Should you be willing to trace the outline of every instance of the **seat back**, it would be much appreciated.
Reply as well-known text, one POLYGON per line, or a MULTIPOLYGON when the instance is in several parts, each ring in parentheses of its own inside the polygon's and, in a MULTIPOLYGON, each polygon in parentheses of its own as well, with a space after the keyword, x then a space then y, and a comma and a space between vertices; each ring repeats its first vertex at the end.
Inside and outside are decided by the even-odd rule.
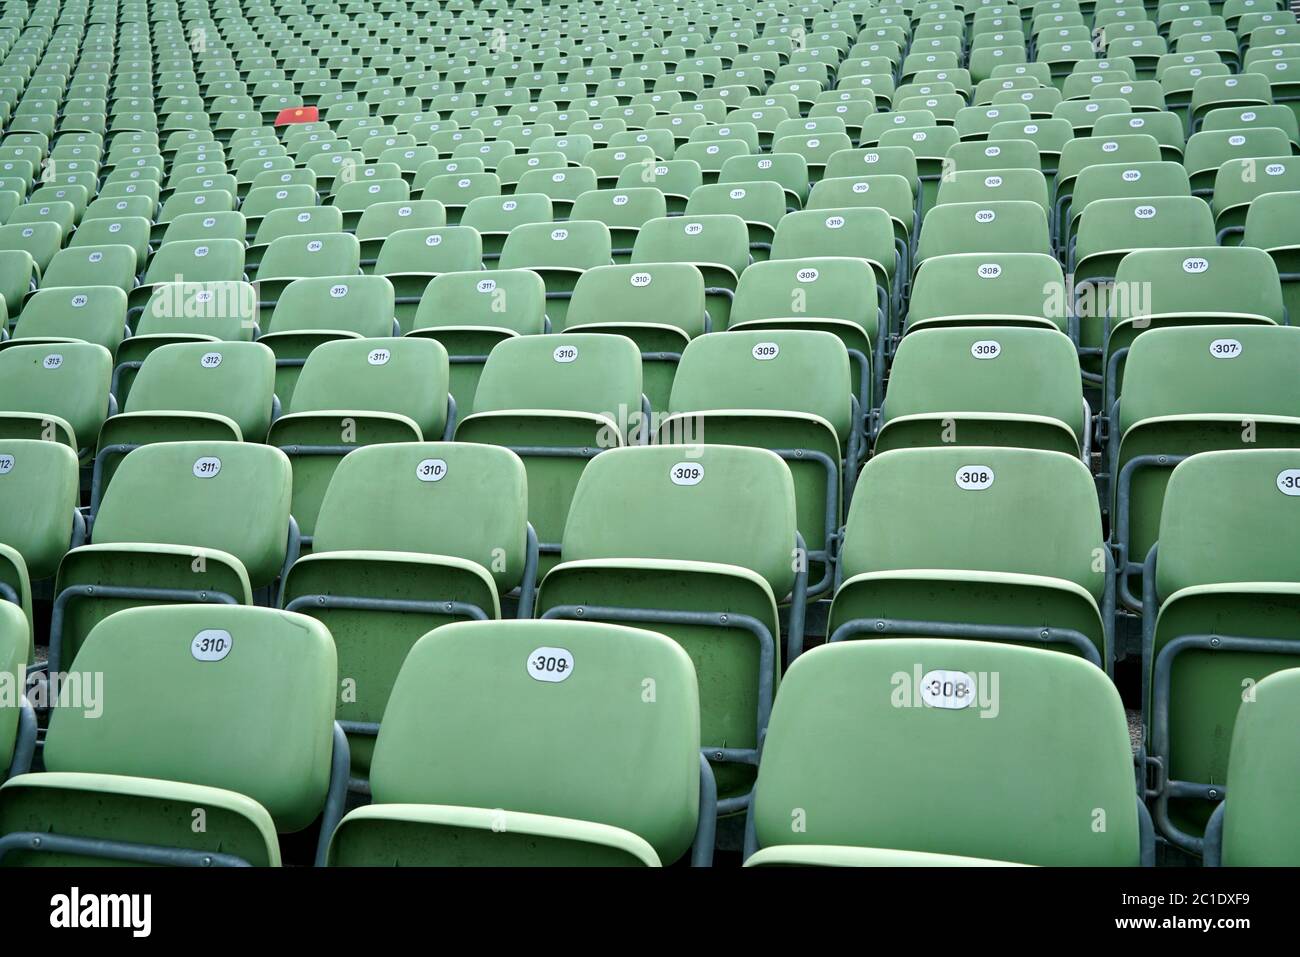
MULTIPOLYGON (((420 639, 406 659, 385 713, 370 777, 374 806, 422 804, 485 810, 499 808, 621 828, 645 840, 662 863, 675 862, 690 846, 697 824, 699 785, 699 710, 694 667, 678 644, 650 631, 596 623, 518 621, 458 623, 442 627, 420 639), (656 707, 646 707, 640 694, 628 696, 621 691, 630 679, 639 688, 645 675, 654 674, 656 707), (539 734, 557 743, 542 757, 534 744, 539 734), (567 675, 553 669, 567 664, 567 675)), ((623 863, 618 854, 570 853, 559 841, 537 842, 492 833, 491 842, 469 841, 458 851, 456 822, 450 820, 418 845, 431 862, 524 863, 548 852, 563 862, 623 863)), ((351 849, 346 823, 335 841, 335 854, 351 849)))
POLYGON ((813 649, 792 664, 781 686, 765 742, 751 814, 759 847, 785 848, 796 855, 806 845, 878 849, 882 864, 914 852, 1029 864, 1135 866, 1139 861, 1140 830, 1127 725, 1119 693, 1100 669, 1052 651, 997 644, 927 638, 871 640, 832 644, 813 649), (953 771, 987 781, 977 794, 946 786, 953 771), (804 827, 790 827, 796 810, 804 827), (946 684, 966 692, 944 694, 946 684), (934 813, 917 814, 922 805, 934 813))
POLYGON ((141 446, 124 457, 100 503, 92 531, 93 544, 131 543, 176 545, 213 548, 229 553, 241 562, 254 589, 270 584, 280 572, 286 554, 291 484, 290 463, 281 450, 251 443, 229 442, 170 442, 141 446))

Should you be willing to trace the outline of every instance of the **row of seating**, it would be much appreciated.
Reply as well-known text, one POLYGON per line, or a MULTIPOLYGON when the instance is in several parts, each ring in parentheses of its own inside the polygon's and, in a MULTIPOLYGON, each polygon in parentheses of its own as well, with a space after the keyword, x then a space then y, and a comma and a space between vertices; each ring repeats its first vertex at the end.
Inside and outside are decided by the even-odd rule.
MULTIPOLYGON (((23 611, 29 694, 49 732, 23 784, 63 772, 131 773, 131 761, 91 766, 52 745, 71 711, 48 705, 62 673, 94 665, 97 634, 157 603, 205 602, 196 614, 310 615, 329 631, 336 735, 313 718, 313 794, 285 819, 270 796, 247 859, 274 862, 276 840, 322 816, 317 860, 402 861, 412 835, 500 831, 484 806, 613 824, 647 842, 539 820, 502 826, 532 836, 499 859, 516 863, 540 835, 585 835, 574 859, 708 860, 715 826, 749 814, 746 858, 885 863, 890 851, 1036 863, 1149 863, 1148 804, 1164 841, 1213 861, 1240 819, 1219 812, 1237 714, 1291 655, 1287 518, 1297 421, 1292 399, 1296 119, 1287 75, 1296 25, 1270 2, 1005 6, 716 4, 622 10, 612 5, 187 4, 179 11, 137 3, 120 23, 46 0, 1 21, 0 257, 13 336, 0 347, 0 477, 20 509, 1 523, 3 596, 23 611), (573 810, 592 777, 550 780, 556 804, 499 786, 536 756, 511 758, 502 777, 468 770, 460 797, 416 784, 427 742, 402 744, 403 675, 422 706, 434 679, 417 668, 424 642, 514 616, 521 635, 581 619, 617 625, 632 669, 654 654, 631 625, 662 633, 694 664, 697 704, 666 717, 697 754, 637 820, 573 810), (883 784, 867 769, 841 790, 838 752, 818 775, 801 754, 858 707, 826 691, 812 662, 864 655, 855 698, 887 662, 885 646, 905 647, 929 721, 997 677, 1057 670, 1093 715, 1119 714, 1114 662, 1141 655, 1144 738, 1135 782, 1122 733, 1080 739, 1048 702, 972 758, 999 763, 1043 723, 1039 752, 1062 750, 1085 796, 1074 812, 1029 793, 1034 813, 1004 795, 998 811, 1040 821, 1034 842, 966 841, 914 814, 864 841, 849 809, 883 784), (817 709, 781 746, 775 707, 803 671, 817 709), (1087 804, 1119 821, 1113 840, 1074 840, 1055 824, 1087 804), (811 803, 830 829, 788 840, 811 803), (1283 540, 1273 555, 1256 548, 1265 525, 1283 540)), ((562 631, 518 680, 530 692, 570 686, 577 639, 562 631)), ((1229 863, 1288 859, 1276 810, 1229 863)), ((211 766, 136 763, 145 777, 228 787, 211 766)), ((221 667, 221 626, 203 625, 182 666, 221 667)), ((31 863, 30 835, 71 825, 1 824, 31 863)), ((901 807, 917 805, 915 776, 886 767, 901 807)), ((900 737, 947 750, 960 736, 916 726, 900 737)), ((1262 794, 1285 794, 1286 764, 1264 762, 1262 794)), ((228 790, 256 797, 234 752, 228 790)))
MULTIPOLYGON (((53 712, 42 774, 17 776, 0 791, 0 831, 89 834, 117 814, 115 802, 146 797, 160 808, 188 800, 254 816, 218 793, 185 796, 200 784, 267 798, 274 829, 239 824, 255 837, 303 829, 321 813, 327 779, 340 789, 348 749, 327 733, 335 715, 352 738, 351 771, 367 773, 375 803, 342 824, 351 852, 370 863, 405 853, 440 855, 438 832, 494 828, 482 787, 513 787, 507 807, 545 813, 590 806, 643 836, 672 821, 675 838, 649 842, 671 862, 703 825, 696 809, 742 810, 763 732, 767 734, 751 809, 753 846, 773 847, 762 861, 801 859, 798 844, 875 849, 883 848, 1035 863, 1137 863, 1144 812, 1134 792, 1122 707, 1099 664, 1100 521, 1085 518, 1092 489, 1080 463, 1057 453, 987 448, 893 451, 867 465, 872 494, 857 498, 843 546, 846 577, 834 597, 830 643, 798 660, 778 687, 776 600, 801 598, 790 560, 794 506, 789 471, 771 453, 732 447, 623 449, 595 457, 581 477, 565 532, 563 562, 544 579, 535 607, 549 622, 508 625, 495 641, 469 625, 441 621, 500 618, 499 597, 527 565, 524 468, 512 452, 479 445, 406 443, 363 448, 343 459, 327 494, 315 553, 296 560, 268 530, 288 526, 288 464, 278 452, 245 443, 161 443, 131 452, 91 526, 91 543, 70 553, 60 571, 60 602, 72 627, 52 640, 50 674, 131 675, 168 695, 116 694, 101 717, 63 701, 53 712), (554 755, 490 759, 498 774, 480 774, 486 751, 456 729, 517 728, 521 748, 552 721, 590 720, 589 698, 559 715, 537 687, 579 676, 590 655, 625 669, 622 682, 597 666, 573 688, 602 689, 606 707, 655 716, 641 733, 659 749, 677 739, 678 772, 669 774, 632 744, 643 739, 611 714, 607 749, 639 761, 616 778, 644 798, 631 803, 596 785, 588 737, 559 734, 586 770, 553 794, 526 799, 532 763, 554 755), (994 773, 995 791, 942 828, 927 816, 899 822, 890 842, 846 837, 865 789, 885 793, 878 824, 934 787, 932 762, 915 763, 916 748, 975 766, 1028 760, 1052 795, 1026 792, 1023 778, 994 773), (194 764, 194 739, 243 740, 276 727, 266 763, 194 764), (217 605, 121 610, 161 598, 242 603, 283 569, 280 612, 217 605), (429 649, 487 648, 482 680, 429 649), (247 673, 281 674, 284 660, 303 687, 272 695, 247 673), (437 828, 400 852, 391 833, 408 816, 437 828), (95 776, 106 774, 181 780, 174 795, 95 776), (174 726, 134 752, 106 744, 136 739, 130 727, 174 726), (266 489, 249 526, 233 520, 247 487, 266 489), (851 727, 869 738, 809 756, 806 742, 834 740, 851 727), (646 624, 674 640, 619 627, 617 641, 589 622, 646 624), (973 707, 966 729, 916 725, 973 707), (475 813, 384 807, 410 803, 480 807, 475 813), (217 711, 166 708, 191 703, 194 680, 217 711), (646 781, 671 782, 678 798, 644 793, 646 781), (433 771, 454 760, 475 762, 463 777, 433 771), (48 788, 71 792, 51 823, 48 788), (700 790, 699 746, 717 765, 700 790), (805 832, 791 824, 799 809, 822 821, 805 832), (530 664, 517 672, 500 660, 523 649, 530 664), (961 622, 974 609, 993 605, 992 621, 961 622), (815 724, 784 727, 781 708, 815 724), (973 814, 1004 826, 959 827, 973 814), (209 674, 239 696, 212 693, 209 674), (1007 535, 1013 521, 1036 534, 1007 535), (176 650, 157 658, 169 634, 176 650), (1088 829, 1099 808, 1105 828, 1088 829)), ((1170 774, 1205 774, 1222 756, 1217 730, 1295 677, 1240 684, 1261 652, 1289 658, 1293 588, 1258 577, 1279 571, 1294 548, 1261 557, 1256 543, 1284 524, 1299 472, 1294 452, 1248 451, 1202 453, 1181 463, 1171 482, 1152 592, 1162 596, 1151 707, 1158 747, 1174 744, 1170 774), (1225 619, 1250 637, 1222 635, 1225 619)), ((1259 795, 1267 815, 1227 819, 1241 863, 1288 860, 1293 830, 1283 801, 1259 795)), ((50 442, 10 443, 5 476, 40 481, 55 473, 39 457, 72 454, 50 442)), ((276 843, 226 843, 210 829, 198 846, 274 864, 276 843)), ((29 646, 22 614, 6 615, 14 671, 21 676, 29 646)), ((552 823, 508 819, 503 828, 540 837, 552 823)), ((1248 750, 1256 774, 1286 773, 1285 747, 1275 768, 1248 750)), ((39 853, 84 853, 87 848, 53 843, 39 853)), ((10 834, 9 851, 38 852, 10 834)))

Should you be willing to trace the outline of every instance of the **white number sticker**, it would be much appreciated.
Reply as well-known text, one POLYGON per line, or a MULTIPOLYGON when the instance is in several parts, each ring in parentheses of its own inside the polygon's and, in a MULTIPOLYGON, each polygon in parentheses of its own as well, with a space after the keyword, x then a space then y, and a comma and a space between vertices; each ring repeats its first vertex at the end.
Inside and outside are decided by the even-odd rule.
POLYGON ((50 370, 54 370, 61 367, 64 358, 62 354, 50 354, 45 357, 42 364, 45 369, 50 370))
POLYGON ((1281 471, 1278 475, 1276 481, 1277 487, 1280 491, 1289 496, 1300 496, 1300 468, 1294 468, 1281 471))
POLYGON ((555 348, 553 355, 554 361, 558 363, 570 363, 576 360, 578 353, 576 346, 570 345, 562 345, 555 348))
POLYGON ((367 363, 373 366, 381 366, 387 364, 391 357, 391 352, 387 349, 373 349, 367 356, 367 363))
POLYGON ((416 478, 424 482, 437 482, 442 480, 447 473, 447 465, 444 459, 426 459, 418 463, 416 470, 416 478))
POLYGON ((995 340, 980 340, 972 344, 971 349, 971 355, 977 359, 996 359, 1000 354, 1000 343, 995 340))
POLYGON ((1211 342, 1209 350, 1212 357, 1220 359, 1233 359, 1242 354, 1242 344, 1236 339, 1216 339, 1211 342))
POLYGON ((200 362, 201 368, 208 369, 214 369, 220 366, 223 360, 222 354, 218 352, 209 352, 202 355, 200 362))
POLYGON ((198 633, 191 642, 191 654, 198 661, 212 662, 222 660, 228 656, 233 646, 233 641, 229 632, 219 629, 208 629, 198 633))
POLYGON ((986 490, 994 483, 994 473, 989 467, 980 465, 961 466, 956 473, 955 478, 957 486, 964 490, 986 490))
POLYGON ((995 211, 987 209, 982 210, 978 210, 975 215, 975 220, 977 223, 984 224, 994 221, 996 217, 995 211))
POLYGON ((985 263, 978 266, 977 274, 980 278, 987 279, 994 279, 999 278, 1002 273, 1002 268, 999 264, 993 263, 985 263))
POLYGON ((15 459, 13 455, 9 454, 0 454, 0 475, 9 474, 12 470, 15 463, 15 459))
POLYGON ((548 683, 558 683, 564 681, 573 673, 574 661, 572 653, 566 649, 542 646, 530 653, 526 662, 526 668, 529 676, 535 680, 548 683))
POLYGON ((958 671, 936 670, 927 673, 921 678, 920 689, 922 699, 929 707, 953 710, 960 710, 969 707, 975 700, 975 688, 971 675, 958 671))
POLYGON ((1148 205, 1143 205, 1135 208, 1134 214, 1136 218, 1143 219, 1151 219, 1156 215, 1156 211, 1155 207, 1148 205))
POLYGON ((779 355, 779 344, 772 342, 760 342, 755 345, 752 350, 753 357, 757 360, 764 361, 773 359, 779 355))
POLYGON ((673 483, 680 486, 691 486, 698 485, 704 477, 704 467, 701 463, 680 462, 673 465, 670 470, 670 478, 673 483))
POLYGON ((649 285, 652 280, 651 274, 647 272, 636 272, 630 276, 630 284, 634 287, 639 288, 643 288, 649 285))
POLYGON ((195 461, 192 470, 195 477, 202 478, 212 478, 219 474, 221 467, 221 460, 216 457, 201 457, 195 461))

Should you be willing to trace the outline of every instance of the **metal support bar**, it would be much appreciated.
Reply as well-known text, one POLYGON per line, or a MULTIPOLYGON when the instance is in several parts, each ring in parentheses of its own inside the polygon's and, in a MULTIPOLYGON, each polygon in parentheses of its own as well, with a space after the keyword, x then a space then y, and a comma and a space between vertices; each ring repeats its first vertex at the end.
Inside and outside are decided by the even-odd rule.
POLYGON ((55 597, 51 610, 48 661, 48 674, 52 677, 59 673, 63 639, 63 628, 67 607, 76 599, 96 599, 117 598, 135 599, 145 602, 164 602, 238 605, 242 603, 233 596, 224 592, 190 589, 178 589, 137 586, 96 585, 79 585, 66 588, 55 597))
POLYGON ((176 848, 41 832, 12 832, 0 837, 0 861, 10 852, 23 851, 59 854, 72 854, 106 860, 122 861, 142 865, 184 867, 250 867, 249 862, 234 855, 194 849, 176 848))
POLYGON ((1170 716, 1171 686, 1174 661, 1179 655, 1191 650, 1240 652, 1300 656, 1300 640, 1205 634, 1179 635, 1167 642, 1155 658, 1150 710, 1151 730, 1151 757, 1166 769, 1155 801, 1155 818, 1160 830, 1170 842, 1191 853, 1203 853, 1204 841, 1181 830, 1171 821, 1167 811, 1170 797, 1221 801, 1228 794, 1225 786, 1177 780, 1167 776, 1172 767, 1170 756, 1170 716))
POLYGON ((332 755, 329 785, 322 813, 314 866, 325 867, 330 842, 335 831, 344 814, 350 769, 350 751, 346 735, 340 723, 335 721, 332 728, 332 755))
POLYGON ((1143 566, 1129 560, 1129 541, 1132 479, 1135 472, 1146 467, 1172 468, 1187 458, 1187 455, 1164 454, 1149 454, 1134 457, 1120 471, 1117 479, 1116 496, 1116 514, 1113 518, 1112 534, 1117 579, 1117 594, 1119 601, 1129 610, 1139 614, 1142 610, 1142 603, 1132 593, 1128 583, 1129 576, 1143 573, 1143 566))
POLYGON ((700 781, 697 826, 692 846, 691 867, 712 867, 714 850, 716 840, 717 796, 716 780, 711 766, 702 753, 699 757, 700 765, 700 781))
MULTIPOLYGON (((770 717, 775 681, 776 654, 775 641, 771 632, 764 624, 751 616, 727 612, 680 611, 644 608, 589 605, 559 605, 548 609, 539 616, 541 620, 605 621, 643 625, 670 624, 699 627, 735 629, 747 632, 757 640, 759 647, 757 686, 756 733, 760 740, 770 717)), ((758 748, 730 748, 706 745, 701 747, 702 753, 713 761, 757 765, 758 748)), ((736 798, 719 801, 719 813, 728 813, 736 798)))
POLYGON ((983 624, 873 618, 863 618, 848 621, 836 628, 829 638, 829 642, 849 640, 865 634, 875 637, 899 636, 904 637, 932 637, 1041 644, 1065 644, 1077 651, 1085 660, 1103 669, 1101 654, 1093 641, 1077 630, 1040 626, 988 625, 983 624))

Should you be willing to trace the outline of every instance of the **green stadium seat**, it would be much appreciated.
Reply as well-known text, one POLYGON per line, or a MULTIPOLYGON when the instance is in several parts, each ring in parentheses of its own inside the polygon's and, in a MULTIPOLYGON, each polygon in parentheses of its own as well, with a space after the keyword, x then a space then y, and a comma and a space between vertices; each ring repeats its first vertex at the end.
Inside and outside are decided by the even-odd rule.
POLYGON ((417 865, 535 865, 656 866, 673 864, 689 852, 693 864, 710 864, 714 834, 713 780, 698 753, 700 709, 694 666, 676 643, 651 631, 604 624, 560 622, 471 622, 446 625, 419 639, 402 666, 377 740, 371 778, 372 804, 349 813, 333 835, 329 861, 334 866, 417 865), (673 702, 671 708, 649 708, 617 691, 626 681, 640 682, 647 671, 655 673, 655 700, 673 702), (570 744, 553 749, 544 768, 530 773, 537 733, 570 744), (477 694, 480 679, 499 684, 499 694, 477 694), (522 650, 527 669, 514 669, 507 663, 522 650), (500 714, 496 698, 510 702, 508 716, 500 714), (394 852, 393 835, 400 835, 400 851, 394 852))
POLYGON ((1019 864, 1128 867, 1155 862, 1150 817, 1134 794, 1129 739, 1119 694, 1101 671, 1064 655, 1037 649, 927 637, 866 640, 818 647, 794 663, 782 684, 765 743, 746 833, 746 866, 773 866, 978 867, 1019 864), (1017 762, 973 798, 939 784, 949 769, 965 765, 979 775, 1014 751, 1017 762), (1078 708, 1087 708, 1088 723, 1075 720, 1078 708), (935 807, 935 815, 916 813, 917 806, 935 807), (791 827, 793 807, 805 826, 791 827), (934 761, 917 761, 918 752, 933 756, 934 761))
POLYGON ((141 446, 124 457, 103 497, 89 513, 89 544, 69 550, 60 563, 54 593, 57 620, 50 626, 49 673, 72 666, 89 634, 101 620, 124 609, 136 606, 195 602, 252 605, 256 593, 268 604, 269 590, 297 554, 297 536, 289 511, 291 479, 289 462, 281 451, 252 442, 162 442, 141 446))
POLYGON ((10 778, 0 790, 0 831, 7 864, 101 864, 108 862, 202 866, 280 865, 279 835, 303 831, 320 819, 317 860, 323 862, 327 839, 342 814, 347 762, 346 742, 333 720, 338 662, 327 629, 305 617, 268 609, 194 605, 128 609, 99 623, 88 636, 81 654, 86 667, 102 674, 106 686, 137 690, 105 701, 101 712, 73 707, 54 707, 44 749, 44 770, 10 778), (205 828, 192 827, 194 809, 204 810, 205 828), (277 665, 287 654, 295 664, 286 671, 277 665), (266 748, 248 748, 254 739, 266 739, 266 748))
POLYGON ((286 414, 276 419, 266 442, 284 450, 293 464, 294 493, 292 507, 304 545, 310 546, 321 501, 339 460, 357 446, 390 442, 430 441, 448 436, 454 428, 455 409, 448 402, 448 363, 445 349, 435 339, 409 338, 347 338, 321 342, 306 358, 286 414))
MULTIPOLYGON (((1237 763, 1235 723, 1243 704, 1246 712, 1269 701, 1266 675, 1296 667, 1300 659, 1294 648, 1295 570, 1287 517, 1298 457, 1295 449, 1237 448, 1193 454, 1178 465, 1170 476, 1160 523, 1159 544, 1148 559, 1144 582, 1146 758, 1154 779, 1153 811, 1158 828, 1169 841, 1192 853, 1202 852, 1201 834, 1237 763)), ((1284 855, 1291 843, 1284 833, 1269 841, 1284 855)), ((1242 733, 1247 739, 1259 716, 1247 713, 1242 733)), ((1281 799, 1289 783, 1277 783, 1271 793, 1281 799)), ((1249 829, 1252 823, 1239 818, 1236 827, 1249 829)), ((1244 759, 1249 764, 1253 752, 1248 744, 1244 759)))
POLYGON ((802 546, 797 539, 795 495, 789 469, 779 457, 765 449, 689 444, 618 449, 594 456, 579 480, 564 530, 562 562, 547 573, 538 592, 540 616, 649 626, 677 641, 694 660, 702 688, 700 744, 718 776, 719 812, 728 815, 745 807, 753 780, 753 764, 778 685, 782 651, 777 606, 789 602, 789 645, 796 650, 801 646, 807 566, 794 560, 802 546), (766 517, 762 524, 738 518, 760 512, 766 517))
POLYGON ((1228 818, 1228 801, 1219 803, 1207 827, 1204 848, 1205 866, 1289 866, 1300 860, 1293 823, 1297 781, 1300 777, 1293 748, 1288 745, 1285 728, 1294 727, 1300 695, 1300 670, 1286 669, 1256 681, 1240 707, 1233 731, 1227 779, 1232 799, 1232 818, 1228 818))

